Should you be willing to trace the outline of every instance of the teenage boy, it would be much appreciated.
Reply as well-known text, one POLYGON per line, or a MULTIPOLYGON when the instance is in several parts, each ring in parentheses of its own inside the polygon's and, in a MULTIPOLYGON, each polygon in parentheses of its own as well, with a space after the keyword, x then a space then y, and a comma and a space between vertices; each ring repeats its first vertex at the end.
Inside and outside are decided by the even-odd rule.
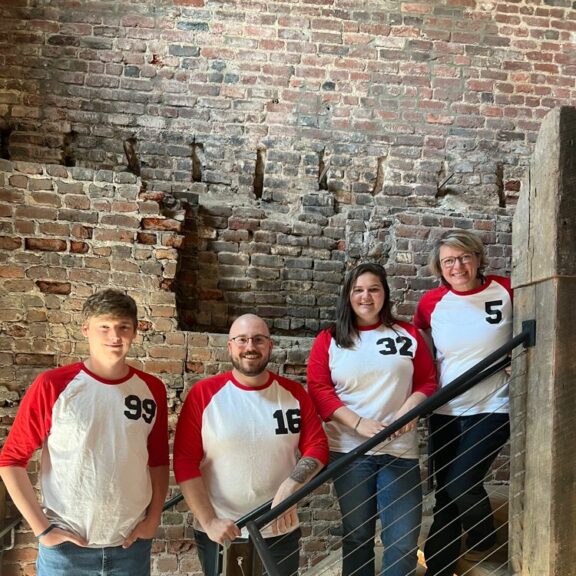
POLYGON ((126 359, 137 331, 137 306, 132 298, 120 291, 109 289, 93 294, 84 304, 82 331, 89 344, 89 357, 83 361, 41 373, 25 394, 0 456, 0 474, 13 501, 39 540, 37 576, 104 576, 114 574, 126 576, 144 576, 150 573, 151 542, 159 523, 168 487, 169 465, 166 391, 160 380, 127 364, 126 359), (38 502, 26 468, 34 451, 42 447, 40 477, 42 504, 38 502))

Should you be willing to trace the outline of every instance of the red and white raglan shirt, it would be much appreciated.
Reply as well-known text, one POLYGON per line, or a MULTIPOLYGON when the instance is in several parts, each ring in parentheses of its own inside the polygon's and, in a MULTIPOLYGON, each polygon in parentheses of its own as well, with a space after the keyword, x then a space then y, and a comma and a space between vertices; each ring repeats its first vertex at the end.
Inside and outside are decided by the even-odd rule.
MULTIPOLYGON (((328 462, 328 443, 319 418, 309 397, 301 384, 272 373, 264 386, 248 387, 238 382, 231 371, 198 382, 191 389, 186 398, 178 422, 174 446, 174 472, 178 484, 201 475, 217 517, 236 520, 273 498, 282 482, 291 475, 299 456, 315 458, 324 464, 328 462)), ((265 537, 273 536, 270 528, 262 531, 265 537)), ((204 529, 196 522, 195 527, 200 530, 204 529)))
MULTIPOLYGON (((442 286, 425 294, 418 305, 414 321, 416 326, 425 331, 429 331, 435 346, 439 369, 441 386, 445 386, 512 338, 513 324, 512 315, 513 311, 512 292, 509 278, 488 275, 481 286, 470 291, 458 292, 446 286, 442 286)), ((508 413, 508 375, 502 370, 435 411, 439 414, 461 416, 495 412, 508 413)))
POLYGON ((17 466, 25 468, 35 450, 42 447, 41 464, 42 507, 50 522, 87 539, 90 547, 118 546, 144 517, 152 496, 152 486, 148 467, 167 466, 169 461, 166 392, 163 384, 159 379, 131 367, 126 378, 113 381, 105 380, 90 372, 82 362, 43 372, 34 382, 24 396, 13 425, 0 455, 0 466, 17 466))
MULTIPOLYGON (((395 414, 413 393, 420 392, 428 396, 435 392, 437 385, 433 359, 425 342, 418 330, 409 323, 398 321, 390 327, 380 324, 358 328, 359 336, 352 348, 342 348, 337 345, 330 329, 323 330, 315 340, 310 353, 308 368, 308 390, 320 415, 325 420, 331 450, 340 453, 349 452, 364 442, 366 438, 330 417, 339 408, 345 406, 357 413, 361 417, 391 424, 395 414)), ((387 454, 404 458, 418 458, 417 434, 415 430, 402 435, 393 441, 385 441, 367 454, 387 454)))

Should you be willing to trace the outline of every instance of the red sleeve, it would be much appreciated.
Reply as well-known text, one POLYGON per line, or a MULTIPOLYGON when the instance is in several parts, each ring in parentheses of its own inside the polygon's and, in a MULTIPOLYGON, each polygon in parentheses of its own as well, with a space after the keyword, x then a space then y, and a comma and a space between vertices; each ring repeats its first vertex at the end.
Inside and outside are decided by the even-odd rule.
POLYGON ((414 324, 419 330, 428 331, 431 327, 431 316, 434 309, 443 296, 447 293, 448 289, 443 286, 428 292, 422 297, 417 306, 417 309, 414 318, 414 324))
POLYGON ((328 420, 333 413, 344 404, 336 393, 331 377, 329 362, 329 348, 332 340, 332 336, 329 330, 323 330, 316 338, 313 344, 310 354, 307 369, 307 383, 308 391, 317 410, 323 420, 328 420))
POLYGON ((415 356, 413 360, 413 364, 414 368, 412 386, 412 393, 416 392, 420 392, 429 397, 438 389, 437 376, 434 362, 428 346, 417 328, 409 323, 403 322, 398 322, 404 329, 416 339, 417 343, 415 356))
POLYGON ((193 478, 201 476, 200 464, 204 456, 204 451, 202 439, 202 417, 204 410, 216 392, 226 383, 229 373, 225 373, 196 383, 190 390, 187 395, 178 420, 175 436, 173 465, 176 481, 180 483, 193 478))
POLYGON ((496 282, 506 289, 510 296, 511 301, 513 302, 513 291, 511 286, 511 282, 510 278, 499 276, 488 276, 488 279, 490 279, 496 282))
POLYGON ((41 447, 50 432, 52 421, 52 413, 53 407, 60 394, 79 371, 81 364, 77 363, 40 374, 25 393, 8 436, 3 447, 0 457, 0 466, 17 466, 26 468, 29 461, 35 450, 41 447))
POLYGON ((302 457, 309 457, 317 459, 325 465, 328 463, 329 455, 328 441, 320 419, 312 401, 309 395, 299 383, 291 381, 287 381, 283 378, 277 378, 282 385, 286 386, 297 399, 300 405, 301 423, 299 445, 299 451, 302 457))
POLYGON ((157 378, 144 372, 138 371, 138 373, 145 382, 153 395, 157 406, 157 412, 154 425, 148 437, 148 450, 149 458, 148 463, 149 467, 164 466, 169 465, 168 419, 167 412, 167 402, 166 391, 163 383, 157 378))

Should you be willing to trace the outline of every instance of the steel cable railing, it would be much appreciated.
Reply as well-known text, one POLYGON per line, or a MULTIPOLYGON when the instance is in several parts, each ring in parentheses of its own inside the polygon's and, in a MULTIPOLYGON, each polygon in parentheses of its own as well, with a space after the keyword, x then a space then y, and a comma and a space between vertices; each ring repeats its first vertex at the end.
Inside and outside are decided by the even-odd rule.
MULTIPOLYGON (((511 362, 509 355, 516 347, 522 344, 526 347, 534 346, 535 330, 535 321, 522 323, 522 332, 508 343, 489 355, 482 361, 386 428, 378 434, 330 465, 297 492, 270 511, 270 501, 236 521, 240 528, 246 526, 269 576, 279 576, 278 567, 271 558, 268 546, 260 534, 260 529, 297 503, 325 482, 334 478, 336 474, 359 457, 380 445, 384 446, 391 441, 390 436, 416 418, 429 414, 455 397, 465 392, 476 384, 508 366, 511 362)), ((164 511, 182 501, 182 495, 178 494, 165 503, 164 511)), ((400 517, 394 521, 401 521, 400 517)))
MULTIPOLYGON (((483 442, 504 429, 508 426, 507 422, 499 427, 493 429, 489 435, 484 437, 475 444, 471 445, 464 451, 459 454, 457 458, 453 459, 442 467, 435 471, 436 474, 452 466, 459 458, 463 458, 483 442)), ((460 475, 456 476, 443 486, 444 489, 449 488, 451 484, 454 484, 461 480, 467 472, 465 469, 460 475)), ((485 455, 483 460, 492 461, 500 451, 502 447, 497 447, 492 452, 485 455)), ((481 486, 485 482, 483 477, 474 484, 468 486, 468 490, 481 486)), ((478 421, 474 426, 480 426, 491 414, 492 413, 487 413, 485 418, 478 421)), ((429 457, 434 457, 436 453, 432 452, 429 457)), ((441 512, 445 509, 441 508, 436 511, 441 512)), ((474 506, 478 506, 481 502, 477 502, 474 506)), ((499 470, 492 468, 493 472, 499 470)), ((500 468, 502 468, 507 464, 503 464, 500 468)), ((469 527, 474 528, 475 524, 469 527)), ((473 425, 470 429, 474 429, 473 425)))
MULTIPOLYGON (((402 516, 396 517, 392 524, 399 523, 402 521, 403 517, 414 511, 412 510, 407 510, 402 516)), ((380 513, 378 510, 371 518, 367 520, 367 522, 376 520, 380 513)), ((394 567, 394 563, 385 565, 387 570, 394 567)), ((389 545, 394 547, 400 540, 395 541, 397 542, 390 542, 389 545)), ((381 512, 386 512, 386 509, 393 505, 393 502, 388 505, 388 506, 384 508, 381 512)), ((315 576, 320 576, 323 572, 318 572, 315 576)), ((500 468, 506 467, 507 463, 501 465, 500 468)), ((399 477, 395 480, 401 481, 403 477, 399 477)), ((480 421, 475 425, 480 425, 482 421, 480 421)), ((498 468, 496 469, 492 468, 492 470, 497 472, 498 468)), ((391 524, 387 524, 387 528, 390 528, 391 524)), ((382 488, 382 490, 386 490, 387 486, 382 488)), ((455 481, 459 478, 457 477, 453 480, 455 481)), ((499 452, 499 449, 494 451, 495 452, 499 452)), ((468 449, 471 449, 475 446, 473 446, 468 449)), ((361 528, 360 525, 357 529, 361 528)), ((488 457, 492 457, 489 454, 488 457)), ((346 557, 344 555, 343 559, 346 557)), ((345 494, 341 496, 345 496, 345 494)))

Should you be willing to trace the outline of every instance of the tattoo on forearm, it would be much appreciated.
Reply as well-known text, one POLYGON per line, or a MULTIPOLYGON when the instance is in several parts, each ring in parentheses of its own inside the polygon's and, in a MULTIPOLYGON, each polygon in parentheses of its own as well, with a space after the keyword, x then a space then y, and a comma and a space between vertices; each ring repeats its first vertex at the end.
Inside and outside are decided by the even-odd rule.
POLYGON ((290 476, 290 478, 296 482, 303 484, 308 481, 313 474, 317 469, 319 465, 318 461, 313 458, 305 457, 300 459, 296 465, 290 476))

